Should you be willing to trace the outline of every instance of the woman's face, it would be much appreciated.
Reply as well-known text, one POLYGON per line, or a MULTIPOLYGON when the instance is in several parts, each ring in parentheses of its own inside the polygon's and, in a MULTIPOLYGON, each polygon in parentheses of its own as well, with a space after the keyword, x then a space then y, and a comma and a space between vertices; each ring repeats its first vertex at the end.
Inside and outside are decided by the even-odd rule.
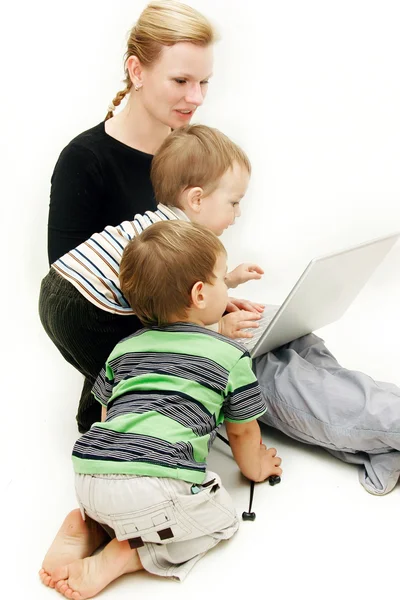
POLYGON ((196 110, 203 102, 207 92, 208 82, 212 74, 213 62, 213 49, 212 45, 205 47, 198 46, 188 42, 181 42, 169 47, 163 47, 159 59, 150 67, 141 69, 141 80, 142 86, 139 93, 144 107, 152 118, 174 129, 178 128, 189 123, 196 110))

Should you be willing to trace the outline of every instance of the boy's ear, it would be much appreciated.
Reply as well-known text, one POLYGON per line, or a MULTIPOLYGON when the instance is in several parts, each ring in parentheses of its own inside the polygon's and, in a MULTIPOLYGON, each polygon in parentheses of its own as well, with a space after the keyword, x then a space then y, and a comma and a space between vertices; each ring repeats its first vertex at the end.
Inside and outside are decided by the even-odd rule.
POLYGON ((200 212, 201 207, 201 203, 203 196, 203 189, 200 187, 193 187, 188 190, 187 194, 187 198, 186 200, 189 208, 196 212, 200 212))
POLYGON ((138 85, 143 85, 143 71, 142 66, 138 57, 132 55, 127 59, 126 64, 126 69, 127 69, 133 86, 138 85))
POLYGON ((204 283, 198 280, 193 286, 191 291, 191 295, 192 307, 198 309, 205 308, 206 302, 204 290, 204 283))

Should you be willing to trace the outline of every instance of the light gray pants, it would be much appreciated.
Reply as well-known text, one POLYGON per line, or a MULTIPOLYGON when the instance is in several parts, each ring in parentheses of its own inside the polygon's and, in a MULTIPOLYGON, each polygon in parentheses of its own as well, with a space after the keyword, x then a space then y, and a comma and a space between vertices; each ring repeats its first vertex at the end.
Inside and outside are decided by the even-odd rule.
POLYGON ((342 368, 325 346, 324 341, 313 334, 309 334, 253 360, 253 367, 268 405, 268 410, 260 421, 277 429, 299 441, 324 447, 333 455, 346 462, 361 465, 360 482, 368 492, 378 495, 384 495, 392 490, 400 477, 400 389, 393 384, 377 382, 365 374, 342 368))
POLYGON ((240 526, 232 500, 222 485, 219 476, 209 471, 202 485, 194 485, 177 479, 124 475, 90 475, 76 474, 75 479, 76 492, 83 519, 86 515, 102 525, 109 533, 120 541, 128 540, 131 548, 137 549, 141 562, 145 570, 154 574, 183 580, 194 565, 205 553, 221 541, 231 538, 240 526))

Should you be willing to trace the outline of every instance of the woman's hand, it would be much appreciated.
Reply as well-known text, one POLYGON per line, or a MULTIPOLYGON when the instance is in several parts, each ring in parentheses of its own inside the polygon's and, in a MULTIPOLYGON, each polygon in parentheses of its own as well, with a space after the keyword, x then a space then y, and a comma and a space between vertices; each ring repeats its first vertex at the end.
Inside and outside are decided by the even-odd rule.
POLYGON ((263 269, 259 266, 255 264, 251 263, 242 263, 232 271, 227 274, 225 278, 226 285, 230 288, 234 288, 241 284, 246 282, 250 280, 260 279, 264 273, 263 269))
POLYGON ((264 312, 265 305, 242 299, 231 298, 228 298, 228 303, 226 307, 226 312, 233 312, 241 310, 258 313, 258 314, 264 312))
POLYGON ((257 321, 261 318, 259 312, 240 310, 236 310, 231 312, 220 319, 219 324, 219 333, 232 339, 243 338, 250 338, 254 336, 250 331, 244 331, 244 329, 251 328, 256 328, 259 326, 257 321))

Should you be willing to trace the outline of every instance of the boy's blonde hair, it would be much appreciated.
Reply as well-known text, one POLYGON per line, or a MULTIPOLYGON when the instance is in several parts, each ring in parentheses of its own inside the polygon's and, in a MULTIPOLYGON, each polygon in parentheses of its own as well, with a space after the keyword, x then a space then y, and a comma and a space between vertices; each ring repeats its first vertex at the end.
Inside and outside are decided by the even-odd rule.
POLYGON ((142 323, 149 326, 169 323, 173 319, 186 318, 187 312, 191 305, 191 289, 196 282, 213 283, 215 264, 220 253, 226 254, 225 248, 216 235, 201 225, 183 221, 173 220, 157 222, 149 227, 128 243, 123 253, 120 268, 120 287, 126 299, 142 323))
POLYGON ((151 168, 151 179, 157 202, 170 206, 180 207, 179 200, 182 193, 186 188, 199 187, 203 188, 205 197, 210 194, 217 188, 221 178, 230 167, 236 162, 251 174, 251 164, 246 154, 242 149, 219 130, 202 125, 190 125, 175 130, 167 137, 154 156, 151 168))
MULTIPOLYGON (((156 62, 159 57, 163 46, 171 46, 181 42, 188 42, 205 47, 217 41, 218 37, 210 22, 200 12, 189 6, 173 0, 152 2, 144 9, 130 32, 124 59, 125 69, 125 88, 117 93, 112 102, 115 107, 119 106, 124 97, 131 91, 132 83, 126 65, 127 59, 132 56, 137 56, 143 66, 148 67, 156 62)), ((105 121, 113 116, 113 110, 108 111, 105 121)))

